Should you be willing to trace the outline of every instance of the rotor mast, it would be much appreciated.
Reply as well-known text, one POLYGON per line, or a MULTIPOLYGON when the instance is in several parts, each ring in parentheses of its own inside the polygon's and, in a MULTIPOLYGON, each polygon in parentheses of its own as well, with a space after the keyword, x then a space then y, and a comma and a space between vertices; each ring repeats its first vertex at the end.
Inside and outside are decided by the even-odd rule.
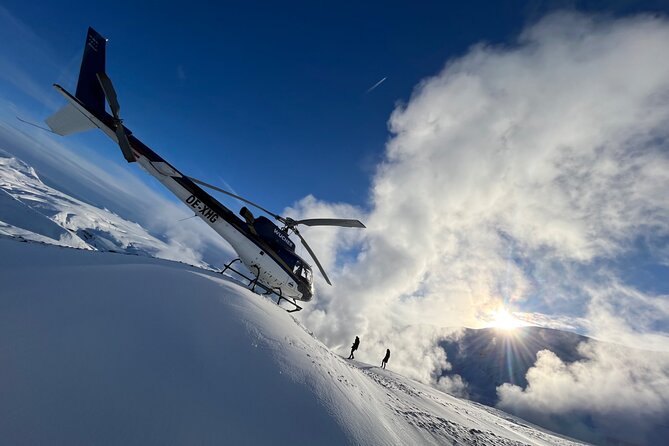
POLYGON ((232 197, 252 206, 271 216, 284 225, 282 229, 285 232, 292 231, 300 240, 315 263, 324 278, 329 285, 333 285, 332 284, 323 267, 312 249, 297 228, 298 225, 311 226, 328 226, 354 228, 367 228, 360 220, 353 219, 321 218, 315 218, 296 220, 289 217, 284 217, 272 212, 261 206, 249 200, 238 195, 193 177, 187 177, 192 181, 197 184, 222 193, 232 197))

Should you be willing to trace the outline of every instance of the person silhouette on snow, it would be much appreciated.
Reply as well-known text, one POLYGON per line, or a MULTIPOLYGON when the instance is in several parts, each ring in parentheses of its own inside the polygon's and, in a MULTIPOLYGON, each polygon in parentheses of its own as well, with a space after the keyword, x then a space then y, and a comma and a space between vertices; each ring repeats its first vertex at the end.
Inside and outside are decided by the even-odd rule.
POLYGON ((387 363, 390 357, 390 350, 388 349, 387 348, 386 353, 382 361, 382 368, 385 369, 387 363))
POLYGON ((360 341, 358 336, 356 336, 353 344, 352 344, 350 356, 349 355, 348 359, 354 359, 354 352, 358 349, 360 341))

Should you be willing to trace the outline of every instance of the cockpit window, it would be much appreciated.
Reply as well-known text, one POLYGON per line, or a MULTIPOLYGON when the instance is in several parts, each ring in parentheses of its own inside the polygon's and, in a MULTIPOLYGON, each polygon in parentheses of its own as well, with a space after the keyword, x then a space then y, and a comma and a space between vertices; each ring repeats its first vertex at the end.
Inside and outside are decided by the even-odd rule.
POLYGON ((297 261, 293 270, 294 273, 298 275, 307 280, 307 282, 311 283, 312 277, 312 272, 309 266, 300 261, 297 261))

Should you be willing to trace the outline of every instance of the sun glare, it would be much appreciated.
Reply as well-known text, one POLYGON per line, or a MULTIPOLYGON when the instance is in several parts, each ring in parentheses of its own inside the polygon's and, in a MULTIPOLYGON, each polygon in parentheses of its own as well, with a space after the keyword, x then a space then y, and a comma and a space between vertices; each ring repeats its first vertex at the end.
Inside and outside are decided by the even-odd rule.
POLYGON ((494 312, 491 316, 492 316, 491 321, 489 326, 499 329, 509 331, 524 325, 523 322, 516 318, 505 308, 500 308, 494 312))

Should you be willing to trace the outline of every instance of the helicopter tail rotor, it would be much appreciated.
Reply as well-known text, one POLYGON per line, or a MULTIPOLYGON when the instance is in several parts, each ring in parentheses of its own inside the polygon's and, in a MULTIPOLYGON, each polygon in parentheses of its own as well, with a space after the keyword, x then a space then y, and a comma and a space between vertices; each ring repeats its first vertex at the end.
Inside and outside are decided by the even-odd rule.
POLYGON ((110 79, 104 71, 96 74, 105 96, 112 112, 115 125, 115 131, 119 146, 125 159, 129 162, 135 162, 136 160, 122 122, 123 122, 120 116, 120 105, 118 101, 116 92, 110 79))

